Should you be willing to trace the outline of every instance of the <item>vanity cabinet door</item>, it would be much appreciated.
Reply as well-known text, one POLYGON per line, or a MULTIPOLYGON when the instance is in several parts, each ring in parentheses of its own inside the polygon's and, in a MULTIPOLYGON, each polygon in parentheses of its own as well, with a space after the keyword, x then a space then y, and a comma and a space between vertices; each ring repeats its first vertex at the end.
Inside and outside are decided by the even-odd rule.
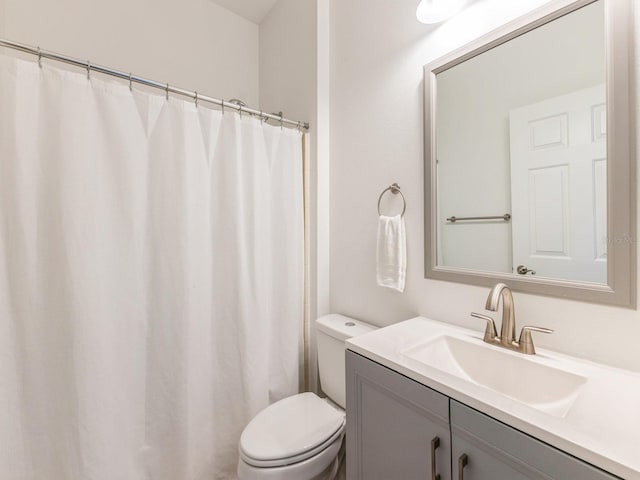
POLYGON ((529 436, 494 419, 455 401, 451 400, 450 418, 451 424, 453 478, 468 480, 494 480, 498 479, 519 480, 612 480, 617 478, 529 436), (466 465, 462 467, 463 462, 466 455, 466 465))
POLYGON ((346 356, 347 474, 348 480, 451 480, 450 461, 449 398, 441 394, 355 353, 347 351, 346 356), (435 460, 435 472, 432 472, 432 456, 435 460))

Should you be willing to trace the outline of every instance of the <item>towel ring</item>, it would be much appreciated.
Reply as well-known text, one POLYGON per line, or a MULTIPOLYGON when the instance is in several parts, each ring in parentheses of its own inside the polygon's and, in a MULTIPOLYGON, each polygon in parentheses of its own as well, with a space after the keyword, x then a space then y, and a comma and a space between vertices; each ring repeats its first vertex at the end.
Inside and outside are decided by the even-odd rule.
POLYGON ((394 195, 399 193, 402 198, 403 202, 403 209, 400 216, 404 216, 406 209, 406 199, 401 191, 400 187, 396 182, 391 185, 383 190, 379 197, 378 202, 378 215, 382 215, 380 209, 380 205, 382 198, 387 191, 391 191, 394 195))

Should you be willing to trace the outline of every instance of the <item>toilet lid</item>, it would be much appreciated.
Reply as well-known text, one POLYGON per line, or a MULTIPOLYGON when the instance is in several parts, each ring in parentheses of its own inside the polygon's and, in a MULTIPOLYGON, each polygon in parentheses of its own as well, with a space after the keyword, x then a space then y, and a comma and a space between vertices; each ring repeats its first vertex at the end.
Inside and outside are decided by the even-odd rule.
POLYGON ((262 410, 247 426, 241 435, 240 446, 243 456, 259 461, 267 461, 283 459, 297 456, 315 448, 326 441, 343 428, 345 420, 345 413, 312 393, 307 392, 283 399, 262 410))

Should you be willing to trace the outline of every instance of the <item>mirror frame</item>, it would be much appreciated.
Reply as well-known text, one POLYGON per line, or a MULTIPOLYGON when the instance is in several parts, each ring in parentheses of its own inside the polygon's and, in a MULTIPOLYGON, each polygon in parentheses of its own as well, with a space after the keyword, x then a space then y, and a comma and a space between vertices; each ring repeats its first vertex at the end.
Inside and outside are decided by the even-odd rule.
POLYGON ((478 271, 437 265, 437 227, 436 128, 436 75, 441 72, 597 0, 558 0, 533 11, 424 66, 424 123, 425 249, 425 278, 487 286, 500 282, 506 283, 515 291, 632 308, 636 308, 636 210, 635 91, 632 0, 604 0, 605 28, 607 118, 607 238, 611 239, 607 259, 607 285, 550 278, 520 277, 512 273, 478 271))

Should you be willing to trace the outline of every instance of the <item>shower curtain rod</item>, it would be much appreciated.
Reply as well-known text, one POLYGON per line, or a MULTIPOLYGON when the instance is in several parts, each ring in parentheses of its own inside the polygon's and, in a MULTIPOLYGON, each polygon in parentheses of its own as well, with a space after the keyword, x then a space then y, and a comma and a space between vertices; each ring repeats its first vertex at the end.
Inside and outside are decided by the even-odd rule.
POLYGON ((172 93, 192 98, 196 103, 201 101, 211 103, 220 106, 223 111, 227 108, 255 115, 267 120, 274 120, 283 125, 294 126, 301 130, 309 130, 309 123, 290 120, 285 118, 280 114, 267 113, 235 103, 218 99, 169 85, 121 71, 94 64, 89 61, 83 61, 49 51, 8 40, 0 38, 0 46, 6 47, 37 56, 39 63, 42 58, 50 59, 79 67, 88 71, 93 71, 123 79, 132 83, 136 83, 163 90, 167 94, 172 93))

